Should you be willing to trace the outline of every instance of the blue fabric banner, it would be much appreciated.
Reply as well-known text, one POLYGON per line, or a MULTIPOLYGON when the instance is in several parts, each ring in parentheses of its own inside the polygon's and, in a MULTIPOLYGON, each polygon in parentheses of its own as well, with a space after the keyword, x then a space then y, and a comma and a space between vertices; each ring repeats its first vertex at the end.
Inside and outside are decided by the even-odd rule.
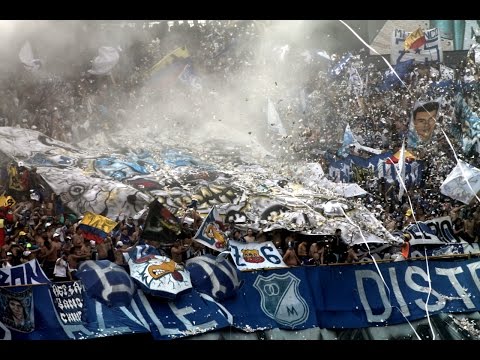
POLYGON ((22 332, 0 321, 0 339, 47 340, 82 339, 136 333, 150 333, 154 339, 163 340, 189 336, 232 326, 247 332, 275 328, 298 330, 317 327, 331 329, 351 329, 392 325, 425 318, 427 306, 430 315, 441 313, 468 313, 480 310, 480 259, 469 260, 429 261, 428 268, 425 260, 407 261, 378 264, 379 273, 375 264, 299 267, 275 270, 237 273, 243 283, 235 295, 220 302, 205 294, 201 294, 194 290, 179 297, 174 301, 166 301, 146 294, 137 289, 129 306, 109 307, 90 297, 87 292, 80 291, 77 284, 69 283, 63 288, 67 290, 60 294, 58 288, 54 300, 49 284, 12 286, 8 290, 20 296, 28 287, 33 291, 34 327, 33 332, 22 332), (54 301, 58 304, 60 297, 63 309, 55 308, 54 301), (428 272, 431 279, 431 292, 428 280, 428 272))

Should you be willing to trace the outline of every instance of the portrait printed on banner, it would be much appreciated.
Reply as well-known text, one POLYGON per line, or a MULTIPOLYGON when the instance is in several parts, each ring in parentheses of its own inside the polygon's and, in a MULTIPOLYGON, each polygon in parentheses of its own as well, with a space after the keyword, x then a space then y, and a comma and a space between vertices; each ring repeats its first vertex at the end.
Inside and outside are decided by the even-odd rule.
POLYGON ((415 149, 421 145, 430 143, 437 127, 438 116, 440 105, 439 99, 434 101, 426 102, 421 103, 417 101, 414 106, 409 124, 408 135, 408 147, 415 149))
POLYGON ((32 332, 34 329, 34 316, 33 293, 30 287, 29 289, 21 292, 13 292, 6 289, 0 289, 0 321, 9 328, 21 332, 32 332))

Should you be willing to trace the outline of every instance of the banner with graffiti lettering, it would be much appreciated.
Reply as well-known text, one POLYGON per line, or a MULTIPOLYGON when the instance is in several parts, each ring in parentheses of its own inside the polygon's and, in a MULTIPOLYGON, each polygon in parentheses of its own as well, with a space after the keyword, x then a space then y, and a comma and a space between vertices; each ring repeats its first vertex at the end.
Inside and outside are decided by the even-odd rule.
POLYGON ((424 31, 426 43, 418 49, 404 50, 405 39, 412 33, 401 29, 395 29, 392 34, 391 50, 390 55, 390 61, 392 65, 413 59, 417 62, 443 62, 443 53, 440 34, 438 28, 432 28, 424 31))
POLYGON ((85 308, 84 303, 84 290, 81 281, 72 281, 74 282, 52 283, 50 286, 50 290, 54 306, 58 316, 64 325, 73 325, 82 324, 83 321, 85 308))
POLYGON ((235 241, 230 241, 229 246, 230 244, 229 250, 237 268, 241 271, 258 269, 281 268, 287 267, 278 251, 271 241, 267 241, 262 243, 246 243, 235 241))
POLYGON ((453 226, 450 216, 441 217, 422 222, 420 221, 415 224, 410 225, 403 231, 409 232, 412 236, 410 243, 411 245, 424 244, 432 244, 443 245, 446 243, 457 243, 461 242, 465 243, 465 240, 461 237, 455 234, 454 235, 453 226))
POLYGON ((84 216, 79 225, 79 228, 83 231, 83 235, 85 239, 89 240, 93 240, 97 243, 102 243, 109 233, 115 228, 118 223, 106 217, 90 212, 85 212, 84 216))
POLYGON ((20 291, 14 289, 0 288, 0 321, 9 328, 15 331, 27 333, 31 332, 35 329, 33 296, 31 287, 28 287, 27 289, 20 291))
POLYGON ((50 281, 45 274, 37 260, 33 259, 26 263, 8 268, 0 268, 0 287, 5 286, 18 285, 35 284, 50 283, 50 281))

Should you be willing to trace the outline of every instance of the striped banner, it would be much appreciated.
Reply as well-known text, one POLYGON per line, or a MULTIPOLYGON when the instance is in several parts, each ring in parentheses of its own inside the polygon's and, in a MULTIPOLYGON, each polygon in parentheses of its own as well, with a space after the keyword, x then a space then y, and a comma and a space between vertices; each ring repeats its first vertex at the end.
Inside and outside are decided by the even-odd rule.
POLYGON ((80 223, 79 227, 84 233, 83 235, 85 239, 93 240, 97 243, 103 242, 107 235, 116 227, 118 223, 108 218, 101 215, 96 214, 89 212, 85 212, 84 217, 80 223))

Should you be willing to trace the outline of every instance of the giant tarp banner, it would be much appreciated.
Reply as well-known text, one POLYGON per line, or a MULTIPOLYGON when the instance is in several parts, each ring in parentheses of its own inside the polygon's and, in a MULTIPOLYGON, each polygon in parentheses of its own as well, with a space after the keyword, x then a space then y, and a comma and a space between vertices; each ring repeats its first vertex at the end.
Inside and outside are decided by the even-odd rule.
POLYGON ((263 270, 237 273, 243 284, 233 297, 218 301, 208 295, 199 293, 194 289, 170 301, 147 295, 139 288, 128 306, 110 307, 98 302, 85 293, 84 302, 80 303, 79 293, 70 282, 65 288, 57 288, 53 297, 50 284, 9 287, 9 291, 20 294, 30 288, 33 293, 34 320, 34 331, 23 332, 0 321, 0 339, 43 339, 47 340, 82 339, 136 333, 151 333, 154 339, 162 340, 184 337, 232 326, 238 329, 249 332, 275 328, 297 330, 312 328, 342 329, 353 329, 401 324, 427 317, 426 308, 430 315, 442 313, 471 313, 480 310, 480 261, 476 259, 443 261, 432 260, 427 263, 421 260, 386 263, 338 266, 309 266, 270 270, 263 270), (56 309, 54 303, 60 303, 65 304, 75 301, 76 311, 83 307, 84 315, 67 315, 56 309), (431 294, 428 279, 429 275, 431 280, 431 294))
POLYGON ((406 262, 394 262, 386 264, 378 264, 381 276, 374 264, 354 266, 298 267, 283 270, 241 273, 245 283, 235 299, 225 301, 223 305, 233 314, 234 326, 243 329, 259 329, 269 327, 275 327, 287 329, 299 329, 317 326, 321 328, 356 328, 391 325, 426 317, 425 306, 429 292, 427 271, 429 271, 432 283, 432 292, 428 300, 428 309, 431 314, 442 312, 468 312, 477 311, 480 307, 480 284, 479 279, 480 263, 477 259, 446 262, 442 261, 428 262, 429 270, 425 261, 406 262))

